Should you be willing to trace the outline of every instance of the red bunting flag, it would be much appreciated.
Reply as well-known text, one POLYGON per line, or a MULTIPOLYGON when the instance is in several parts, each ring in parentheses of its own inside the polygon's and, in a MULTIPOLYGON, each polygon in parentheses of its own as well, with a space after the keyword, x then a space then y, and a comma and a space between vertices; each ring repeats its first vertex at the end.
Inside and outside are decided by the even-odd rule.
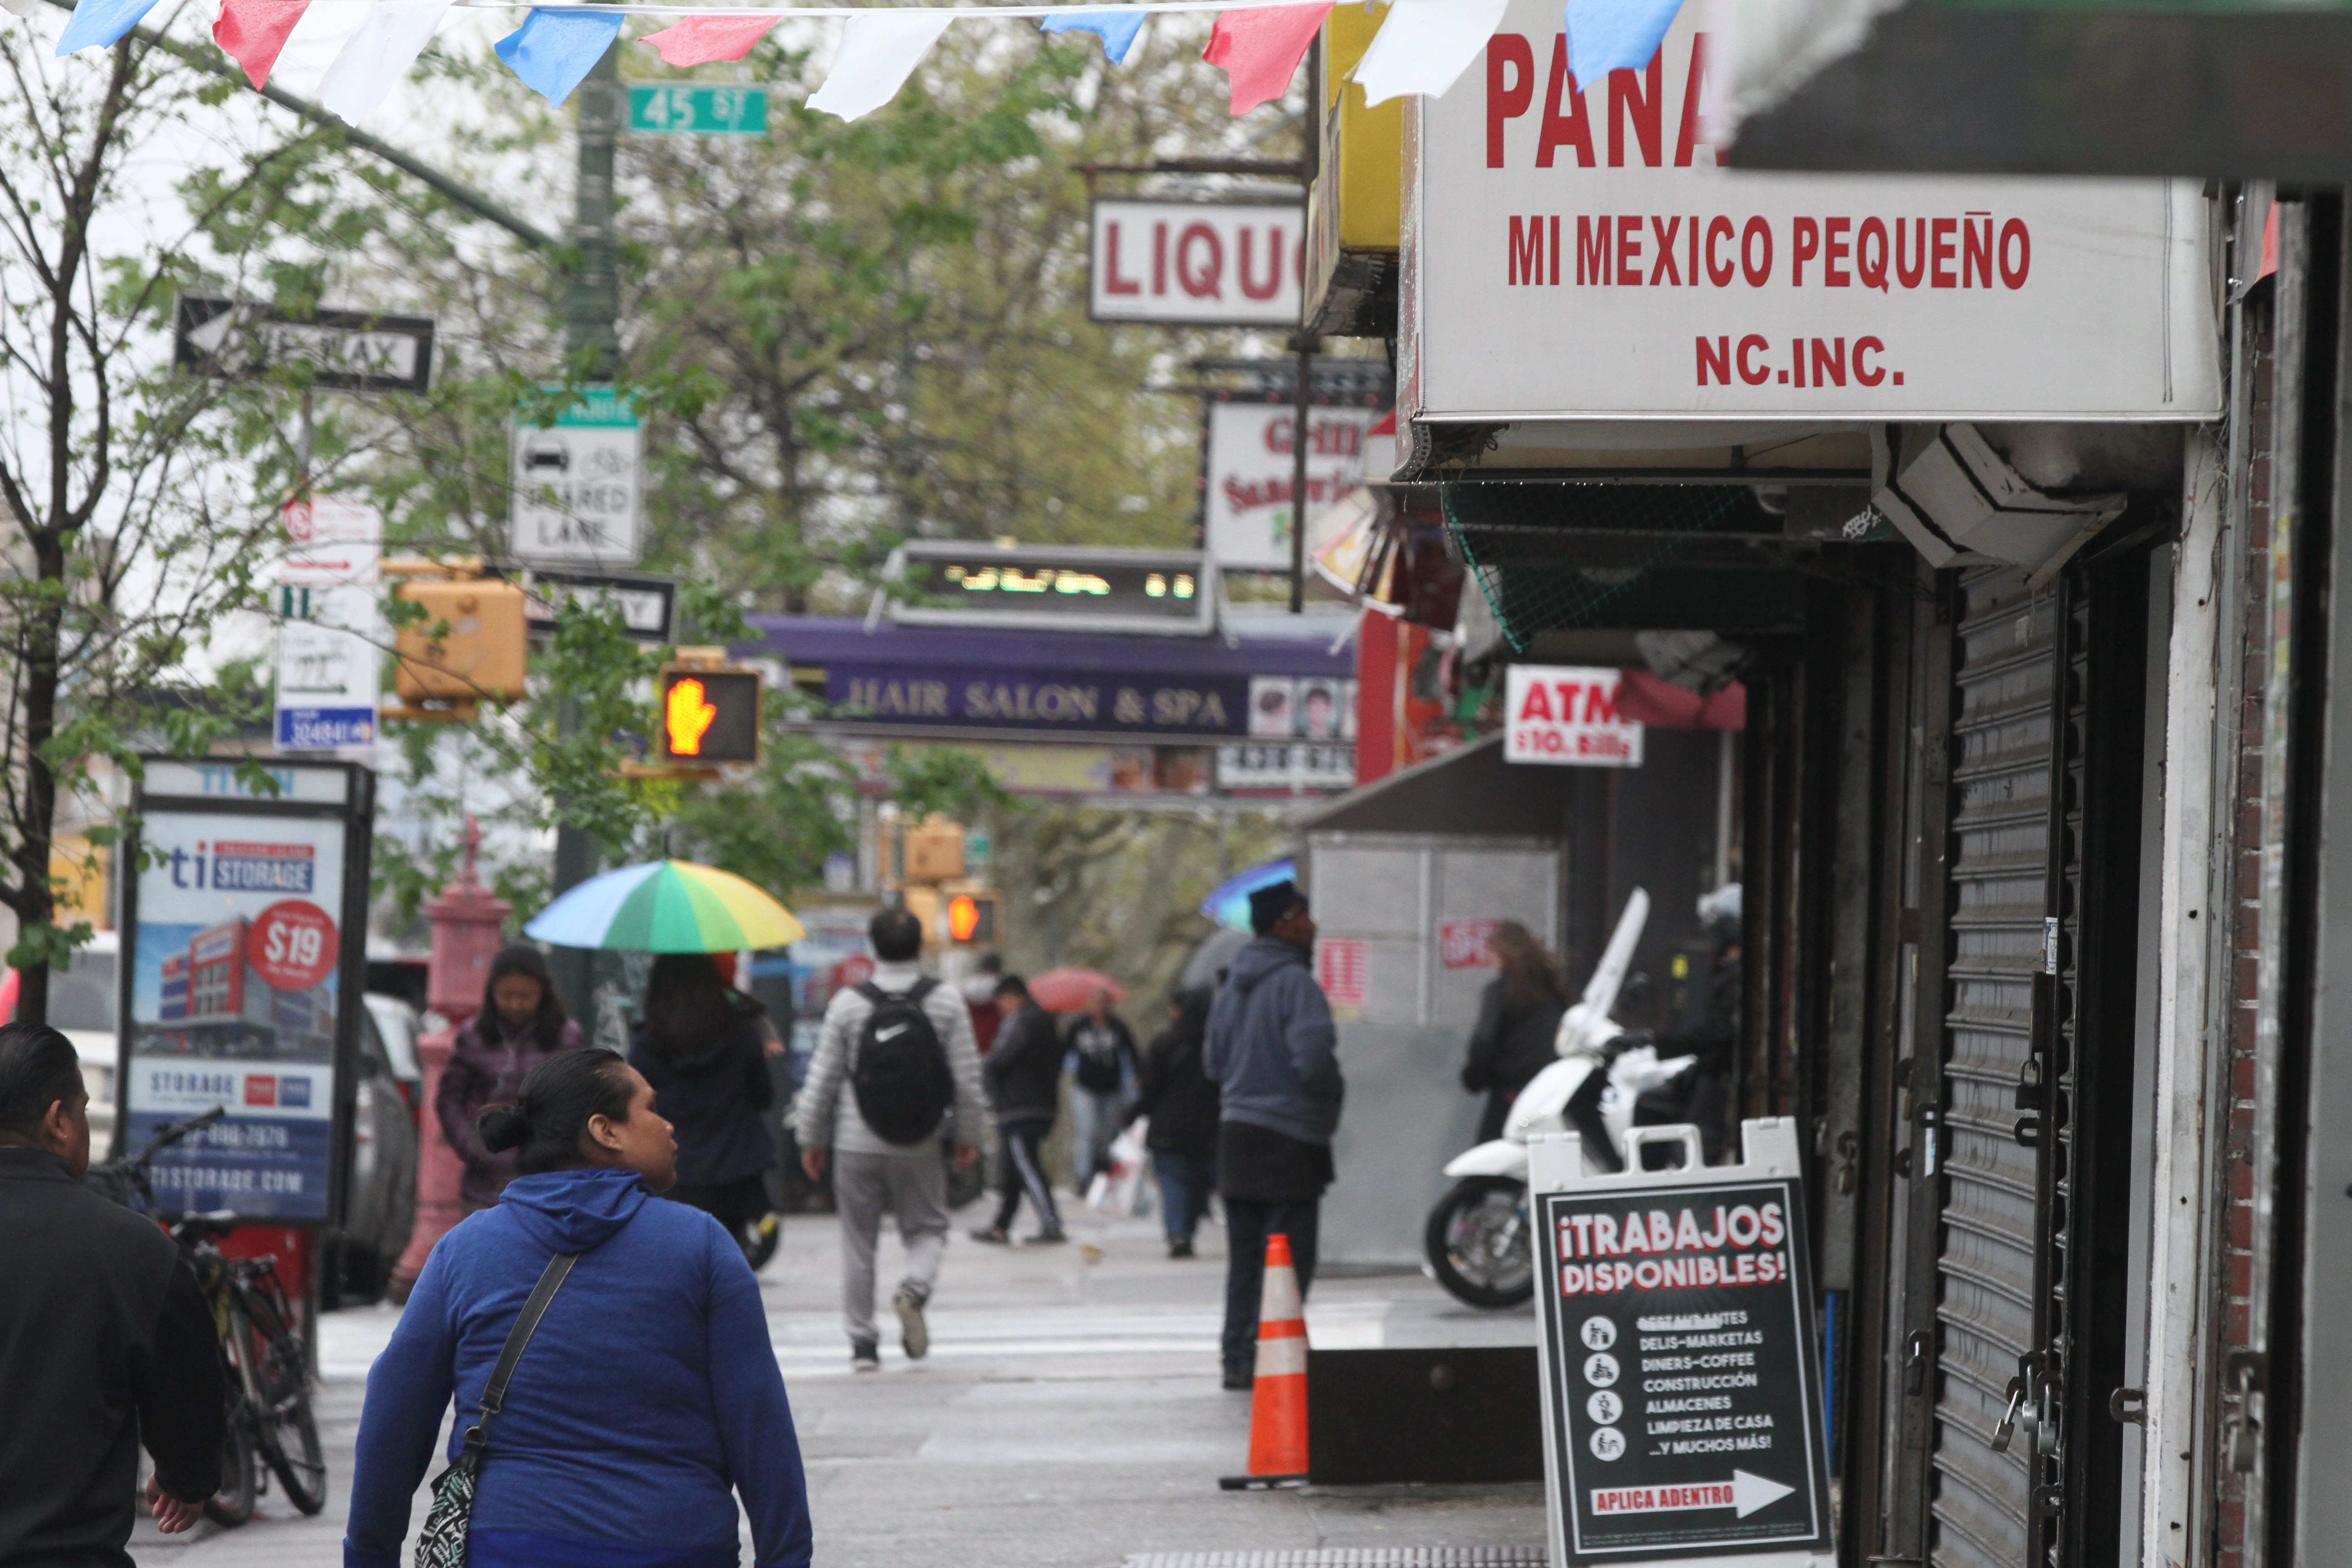
POLYGON ((216 44, 240 65, 256 91, 262 89, 289 36, 308 8, 310 0, 225 0, 212 34, 216 44))
POLYGON ((781 13, 736 13, 689 16, 667 28, 643 36, 638 41, 656 47, 666 65, 681 68, 714 62, 740 60, 781 18, 781 13))
POLYGON ((1202 58, 1225 69, 1229 77, 1232 115, 1237 116, 1284 95, 1305 53, 1333 6, 1329 0, 1323 3, 1230 10, 1220 13, 1202 58))

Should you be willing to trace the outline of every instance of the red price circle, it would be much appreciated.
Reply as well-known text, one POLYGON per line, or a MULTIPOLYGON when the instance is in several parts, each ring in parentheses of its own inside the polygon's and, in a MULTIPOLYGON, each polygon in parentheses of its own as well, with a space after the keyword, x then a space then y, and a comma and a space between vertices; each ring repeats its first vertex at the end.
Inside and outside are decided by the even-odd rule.
POLYGON ((279 991, 302 992, 320 984, 335 970, 340 955, 334 920, 322 910, 306 900, 288 900, 268 906, 254 921, 247 937, 246 954, 248 964, 268 984, 279 991))

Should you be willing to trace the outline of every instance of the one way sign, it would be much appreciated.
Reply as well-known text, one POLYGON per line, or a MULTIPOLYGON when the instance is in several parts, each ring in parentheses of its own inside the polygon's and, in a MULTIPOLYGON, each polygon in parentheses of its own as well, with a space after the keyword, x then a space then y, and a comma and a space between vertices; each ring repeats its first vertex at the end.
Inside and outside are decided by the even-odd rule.
POLYGON ((1729 1508, 1740 1520, 1793 1493, 1796 1488, 1735 1468, 1728 1482, 1709 1482, 1672 1486, 1593 1489, 1591 1506, 1594 1513, 1622 1515, 1729 1508))

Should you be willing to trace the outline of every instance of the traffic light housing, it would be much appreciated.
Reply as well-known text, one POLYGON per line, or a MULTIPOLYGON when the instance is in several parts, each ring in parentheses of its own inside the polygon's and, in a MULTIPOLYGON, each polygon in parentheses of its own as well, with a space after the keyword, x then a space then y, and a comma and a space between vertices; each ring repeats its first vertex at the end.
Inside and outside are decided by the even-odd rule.
POLYGON ((515 584, 488 577, 402 582, 394 596, 423 606, 423 617, 396 630, 394 691, 404 703, 437 700, 470 703, 483 698, 513 699, 524 696, 526 667, 526 616, 523 590, 515 584))
POLYGON ((758 671, 682 663, 665 666, 658 675, 654 753, 659 761, 702 765, 756 763, 760 756, 762 680, 758 671))

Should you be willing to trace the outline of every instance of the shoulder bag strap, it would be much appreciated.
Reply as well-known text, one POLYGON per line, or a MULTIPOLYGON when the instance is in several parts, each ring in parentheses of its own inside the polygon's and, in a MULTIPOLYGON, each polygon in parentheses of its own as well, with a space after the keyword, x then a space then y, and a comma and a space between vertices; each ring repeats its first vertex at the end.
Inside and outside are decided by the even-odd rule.
POLYGON ((551 1258, 509 1333, 482 1394, 479 1419, 467 1431, 466 1447, 478 1455, 487 1445, 487 1430, 490 1418, 501 1411, 506 1392, 524 1350, 554 1296, 577 1260, 579 1254, 558 1254, 551 1258))

